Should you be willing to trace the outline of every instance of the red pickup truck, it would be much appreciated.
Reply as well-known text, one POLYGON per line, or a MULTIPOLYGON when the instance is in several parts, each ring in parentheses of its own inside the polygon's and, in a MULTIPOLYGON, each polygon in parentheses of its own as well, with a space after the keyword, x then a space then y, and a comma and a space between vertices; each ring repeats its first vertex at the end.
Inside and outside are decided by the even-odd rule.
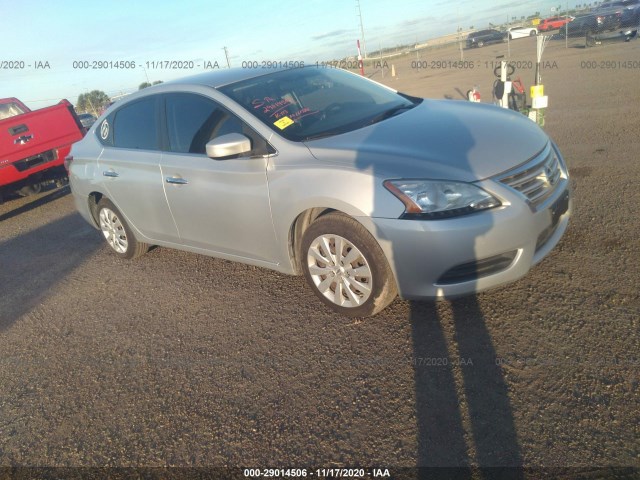
POLYGON ((16 98, 0 99, 0 204, 4 193, 15 192, 24 196, 41 191, 41 182, 62 179, 66 176, 64 161, 70 150, 71 144, 83 138, 84 130, 70 102, 63 100, 56 105, 32 111, 16 98))

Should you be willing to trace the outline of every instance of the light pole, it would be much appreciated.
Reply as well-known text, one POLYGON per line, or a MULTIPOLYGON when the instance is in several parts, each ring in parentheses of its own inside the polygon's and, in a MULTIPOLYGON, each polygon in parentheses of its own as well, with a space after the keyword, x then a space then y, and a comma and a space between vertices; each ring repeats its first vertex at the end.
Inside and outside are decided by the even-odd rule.
POLYGON ((227 63, 227 67, 230 69, 231 68, 230 63, 229 55, 228 54, 228 50, 226 46, 222 48, 224 50, 227 63))
POLYGON ((360 26, 362 42, 362 48, 364 55, 365 60, 367 58, 366 45, 363 26, 361 10, 360 5, 360 0, 356 0, 356 4, 358 11, 358 15, 360 22, 360 26))

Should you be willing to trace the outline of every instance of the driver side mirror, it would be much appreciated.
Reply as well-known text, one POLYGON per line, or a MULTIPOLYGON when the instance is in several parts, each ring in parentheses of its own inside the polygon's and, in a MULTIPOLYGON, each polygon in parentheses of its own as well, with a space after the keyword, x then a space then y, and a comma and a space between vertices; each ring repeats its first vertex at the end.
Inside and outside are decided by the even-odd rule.
POLYGON ((231 156, 244 154, 250 152, 252 148, 250 139, 244 135, 237 133, 229 133, 221 136, 209 141, 206 145, 206 153, 208 157, 215 159, 220 159, 231 156))

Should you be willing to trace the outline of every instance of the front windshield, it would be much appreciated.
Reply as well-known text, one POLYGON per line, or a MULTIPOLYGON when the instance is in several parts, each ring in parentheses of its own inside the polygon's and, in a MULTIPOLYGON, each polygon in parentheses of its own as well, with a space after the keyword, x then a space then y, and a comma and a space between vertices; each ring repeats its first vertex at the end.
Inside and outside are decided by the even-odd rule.
POLYGON ((287 139, 294 141, 305 141, 348 132, 382 120, 416 105, 420 100, 406 97, 387 88, 340 69, 314 67, 288 70, 262 76, 239 82, 220 88, 222 92, 240 104, 272 129, 287 139))

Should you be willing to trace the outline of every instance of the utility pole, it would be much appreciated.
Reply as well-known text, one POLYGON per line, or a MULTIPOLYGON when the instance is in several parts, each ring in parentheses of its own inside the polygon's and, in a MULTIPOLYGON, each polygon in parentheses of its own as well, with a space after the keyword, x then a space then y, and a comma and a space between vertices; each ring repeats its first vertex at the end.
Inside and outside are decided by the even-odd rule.
POLYGON ((358 15, 360 22, 360 28, 361 32, 362 44, 364 56, 365 60, 367 58, 366 45, 363 26, 361 10, 360 5, 360 0, 356 0, 356 4, 358 11, 358 15))
POLYGON ((229 55, 228 54, 228 50, 226 46, 222 48, 224 50, 227 63, 227 67, 230 69, 231 68, 230 63, 229 55))

